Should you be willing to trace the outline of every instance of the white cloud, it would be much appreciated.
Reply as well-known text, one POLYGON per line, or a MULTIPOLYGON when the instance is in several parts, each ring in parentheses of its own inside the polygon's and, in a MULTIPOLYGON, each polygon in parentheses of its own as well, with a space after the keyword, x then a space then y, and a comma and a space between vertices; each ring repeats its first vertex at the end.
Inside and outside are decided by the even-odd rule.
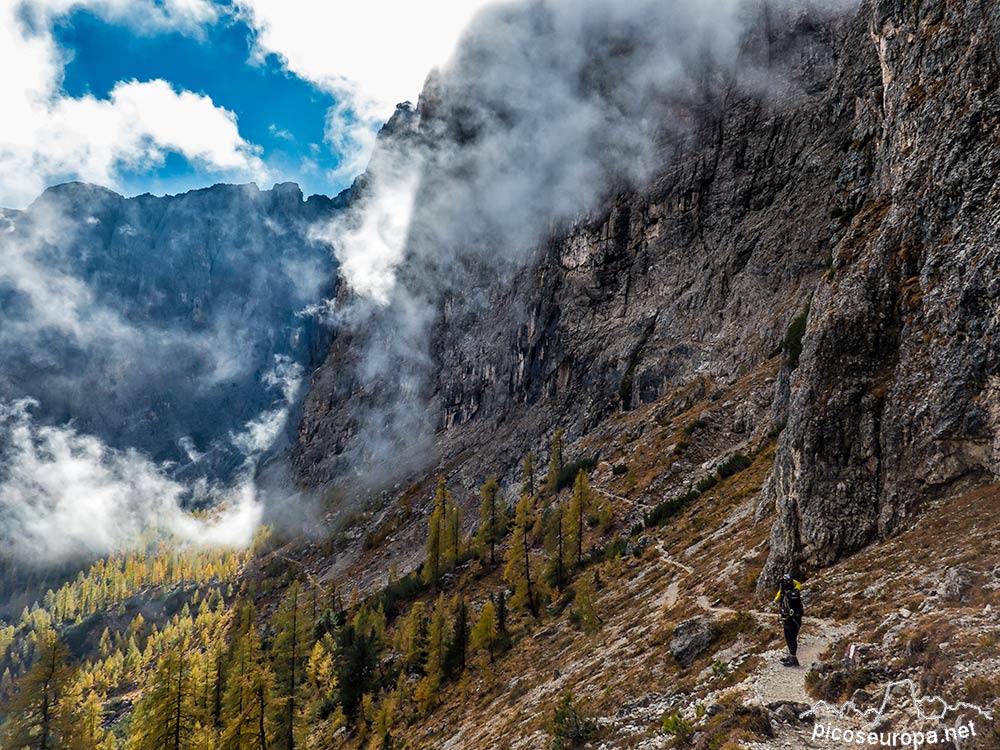
MULTIPOLYGON (((176 90, 166 81, 120 82, 106 99, 66 97, 60 90, 66 53, 58 47, 50 30, 56 19, 82 8, 145 34, 174 29, 196 35, 228 10, 210 0, 0 0, 0 99, 6 116, 0 122, 0 205, 23 206, 52 180, 78 178, 116 187, 121 170, 160 165, 168 153, 179 153, 203 169, 235 178, 268 180, 258 149, 241 137, 234 114, 214 104, 209 97, 176 90)), ((338 104, 327 113, 326 143, 340 158, 340 166, 329 175, 334 182, 345 182, 364 170, 374 145, 375 135, 398 102, 417 98, 428 72, 447 61, 472 16, 496 0, 392 0, 382 3, 317 2, 313 0, 234 0, 234 8, 256 32, 255 53, 261 57, 274 53, 289 72, 337 96, 338 104)))
POLYGON ((387 155, 380 165, 383 169, 377 187, 363 199, 364 209, 347 212, 336 220, 313 227, 313 237, 326 242, 331 246, 339 264, 339 274, 352 290, 382 305, 388 304, 396 281, 396 271, 404 259, 405 246, 422 166, 420 153, 403 155, 387 155))
POLYGON ((250 24, 257 29, 258 52, 277 54, 291 72, 330 91, 354 94, 354 101, 365 108, 361 115, 375 112, 384 117, 391 115, 395 103, 417 97, 429 70, 447 61, 466 25, 481 8, 496 0, 390 0, 378 3, 363 3, 339 1, 318 3, 311 0, 236 0, 236 5, 243 10, 250 24))
MULTIPOLYGON (((39 19, 47 20, 80 9, 86 9, 112 21, 126 23, 140 30, 149 31, 164 29, 180 29, 195 33, 202 25, 213 22, 219 15, 219 6, 208 0, 29 0, 22 3, 23 11, 39 19)), ((14 5, 18 4, 17 0, 13 0, 14 5)))
POLYGON ((246 478, 231 489, 201 487, 205 496, 197 499, 218 503, 212 513, 198 518, 182 509, 190 489, 170 479, 162 468, 135 451, 114 451, 94 437, 78 433, 70 427, 39 426, 31 417, 32 401, 19 401, 12 404, 0 404, 0 440, 4 460, 0 474, 0 536, 5 554, 45 562, 133 547, 151 534, 181 543, 209 546, 245 546, 250 542, 264 511, 252 481, 246 478))
POLYGON ((241 431, 230 436, 231 441, 247 458, 247 469, 251 471, 257 459, 275 445, 287 424, 290 409, 296 402, 302 385, 303 368, 285 355, 276 355, 274 365, 271 370, 264 374, 261 382, 270 389, 279 389, 283 399, 272 409, 265 411, 246 423, 241 431))
POLYGON ((255 170, 259 165, 251 147, 239 134, 235 117, 231 112, 215 106, 209 97, 185 91, 176 91, 165 80, 119 82, 105 101, 91 97, 58 100, 39 130, 40 141, 46 144, 43 158, 59 166, 76 163, 83 176, 92 175, 103 180, 112 180, 117 166, 135 167, 162 161, 166 151, 173 151, 213 168, 224 170, 255 170), (71 133, 81 133, 85 138, 66 138, 71 133))
POLYGON ((205 0, 165 0, 161 2, 125 0, 0 0, 0 100, 5 114, 0 123, 0 204, 18 206, 33 198, 52 179, 78 178, 115 187, 120 170, 148 167, 162 163, 169 152, 178 153, 207 170, 262 178, 266 176, 256 148, 241 137, 234 113, 216 106, 208 96, 175 90, 166 80, 118 82, 106 100, 88 96, 73 98, 60 93, 64 54, 51 35, 51 24, 58 16, 83 6, 112 20, 129 23, 141 30, 176 28, 194 32, 217 16, 216 8, 205 0))
POLYGON ((466 25, 484 6, 497 4, 497 0, 392 0, 364 3, 339 1, 319 2, 312 0, 234 0, 246 20, 257 31, 256 51, 259 56, 275 54, 290 72, 336 95, 340 103, 327 114, 326 140, 343 161, 332 177, 340 181, 362 171, 374 145, 374 134, 399 102, 416 99, 430 70, 447 63, 466 25))

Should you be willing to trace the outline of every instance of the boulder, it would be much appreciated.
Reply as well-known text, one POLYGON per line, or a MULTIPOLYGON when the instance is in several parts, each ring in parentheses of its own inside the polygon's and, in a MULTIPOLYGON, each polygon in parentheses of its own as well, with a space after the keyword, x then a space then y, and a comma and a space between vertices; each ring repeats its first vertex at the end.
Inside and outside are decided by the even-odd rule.
POLYGON ((939 599, 944 602, 959 603, 964 601, 967 593, 973 582, 973 577, 971 571, 958 567, 946 569, 938 585, 937 592, 939 599))
POLYGON ((698 656, 706 651, 714 640, 717 634, 717 625, 714 620, 706 617, 696 617, 678 624, 675 628, 670 644, 670 650, 676 661, 683 667, 689 666, 698 656))

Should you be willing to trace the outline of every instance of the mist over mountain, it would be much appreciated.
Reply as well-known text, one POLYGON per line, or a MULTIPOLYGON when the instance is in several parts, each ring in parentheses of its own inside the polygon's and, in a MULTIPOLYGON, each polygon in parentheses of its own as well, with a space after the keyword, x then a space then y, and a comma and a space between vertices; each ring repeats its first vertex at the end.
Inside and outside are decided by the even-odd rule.
POLYGON ((157 462, 173 461, 175 477, 230 477, 249 448, 239 434, 258 414, 285 400, 283 392, 325 350, 330 334, 303 310, 333 290, 334 264, 328 250, 307 237, 310 224, 335 214, 340 203, 318 195, 305 200, 297 186, 285 183, 263 192, 254 185, 220 185, 175 196, 125 198, 104 188, 71 182, 49 189, 23 212, 5 211, 0 241, 0 400, 33 399, 33 417, 47 424, 68 424, 116 449, 137 449, 157 462))
MULTIPOLYGON (((1000 15, 990 3, 895 0, 526 0, 482 9, 449 60, 382 128, 370 164, 346 194, 305 199, 295 186, 220 185, 179 196, 128 198, 79 182, 51 188, 24 212, 3 212, 0 229, 0 743, 2 748, 368 750, 487 749, 786 750, 838 746, 829 713, 850 721, 861 739, 978 726, 969 743, 905 742, 973 750, 1000 748, 1000 565, 1000 187, 1000 15)), ((316 49, 329 40, 313 15, 294 20, 316 28, 316 49)))
MULTIPOLYGON (((283 450, 302 394, 302 380, 329 345, 331 333, 309 310, 335 290, 336 265, 327 247, 309 237, 311 225, 336 215, 347 199, 312 196, 306 201, 297 185, 287 183, 262 192, 256 185, 220 185, 175 196, 126 198, 102 187, 70 182, 48 189, 24 211, 5 211, 0 218, 0 513, 3 555, 46 565, 133 547, 162 537, 193 544, 248 544, 269 504, 257 478, 260 467, 283 450), (213 509, 211 518, 194 518, 192 509, 213 509)), ((286 506, 292 491, 281 487, 272 507, 286 506)))

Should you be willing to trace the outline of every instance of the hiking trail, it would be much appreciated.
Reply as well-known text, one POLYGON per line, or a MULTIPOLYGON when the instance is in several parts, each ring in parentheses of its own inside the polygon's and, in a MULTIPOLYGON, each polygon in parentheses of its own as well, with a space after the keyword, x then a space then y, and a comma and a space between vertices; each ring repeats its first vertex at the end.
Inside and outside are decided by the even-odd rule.
MULTIPOLYGON (((780 661, 787 653, 783 644, 776 648, 759 653, 765 663, 750 674, 739 686, 747 693, 747 700, 767 706, 778 703, 812 704, 812 699, 806 694, 805 677, 811 664, 815 662, 837 641, 851 634, 855 625, 822 618, 810 617, 807 612, 799 639, 798 656, 801 667, 785 667, 780 661)), ((751 743, 747 746, 755 750, 787 750, 819 747, 812 739, 810 730, 806 726, 780 725, 778 736, 763 743, 751 743)), ((695 573, 694 569, 670 557, 665 548, 661 546, 660 551, 664 562, 678 569, 668 588, 664 604, 666 609, 672 608, 679 600, 684 579, 695 573)), ((702 595, 696 595, 695 601, 699 608, 713 615, 731 615, 738 611, 702 595)), ((762 627, 781 629, 780 615, 775 611, 745 610, 756 618, 762 627)))

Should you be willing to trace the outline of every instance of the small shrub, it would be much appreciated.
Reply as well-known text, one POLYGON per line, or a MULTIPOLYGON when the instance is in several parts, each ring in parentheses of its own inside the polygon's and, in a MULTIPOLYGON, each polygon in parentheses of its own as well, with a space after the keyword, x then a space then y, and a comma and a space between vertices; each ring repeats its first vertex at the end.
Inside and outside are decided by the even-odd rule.
POLYGON ((872 669, 867 667, 851 670, 839 669, 823 674, 811 671, 805 675, 805 684, 808 694, 831 703, 837 703, 850 697, 856 691, 872 684, 876 679, 876 675, 872 669))
POLYGON ((823 676, 820 672, 809 670, 804 677, 804 684, 807 694, 814 697, 818 695, 822 692, 823 682, 823 676))
POLYGON ((663 716, 662 727, 664 733, 673 737, 678 741, 682 743, 689 743, 693 736, 694 732, 690 722, 678 711, 663 716))
POLYGON ((743 742, 757 740, 774 736, 766 709, 760 706, 747 706, 736 703, 732 697, 726 696, 721 701, 723 709, 708 720, 701 730, 709 739, 706 747, 715 747, 719 750, 743 747, 743 742))
POLYGON ((555 492, 558 492, 564 488, 573 484, 578 474, 581 470, 589 474, 596 467, 600 457, 596 453, 594 456, 565 464, 557 476, 555 492))
POLYGON ((757 570, 751 568, 743 575, 741 588, 748 591, 755 591, 759 575, 757 570))
POLYGON ((752 464, 752 460, 744 454, 735 454, 724 461, 718 468, 718 474, 721 479, 726 479, 747 468, 752 464))
POLYGON ((983 635, 980 639, 980 644, 989 647, 1000 645, 1000 629, 994 629, 983 635))
POLYGON ((548 728, 551 738, 549 746, 552 750, 575 750, 581 747, 595 737, 597 730, 596 722, 584 714, 579 703, 575 701, 571 692, 567 692, 560 699, 554 711, 553 719, 548 728))
POLYGON ((628 546, 628 541, 617 534, 602 548, 596 548, 591 556, 595 561, 621 559, 624 556, 628 546))
POLYGON ((1000 678, 996 677, 978 676, 969 678, 965 681, 964 692, 967 700, 975 704, 986 706, 990 705, 1000 693, 1000 678))
POLYGON ((683 494, 662 502, 657 505, 645 516, 644 520, 646 528, 652 528, 663 525, 676 515, 701 494, 698 490, 692 489, 683 494))
POLYGON ((707 426, 707 422, 703 419, 699 418, 686 425, 684 429, 684 433, 690 437, 694 432, 707 426))
POLYGON ((612 467, 612 472, 614 476, 622 476, 626 474, 628 470, 627 465, 624 462, 616 464, 612 467))
POLYGON ((381 603, 386 616, 390 618, 398 614, 403 604, 413 600, 429 589, 421 574, 422 567, 404 576, 387 584, 381 592, 381 603))
POLYGON ((673 451, 674 455, 681 455, 688 449, 689 445, 688 441, 680 441, 674 445, 673 451))
POLYGON ((699 494, 703 493, 712 488, 719 483, 716 475, 709 475, 698 482, 695 487, 699 494))

